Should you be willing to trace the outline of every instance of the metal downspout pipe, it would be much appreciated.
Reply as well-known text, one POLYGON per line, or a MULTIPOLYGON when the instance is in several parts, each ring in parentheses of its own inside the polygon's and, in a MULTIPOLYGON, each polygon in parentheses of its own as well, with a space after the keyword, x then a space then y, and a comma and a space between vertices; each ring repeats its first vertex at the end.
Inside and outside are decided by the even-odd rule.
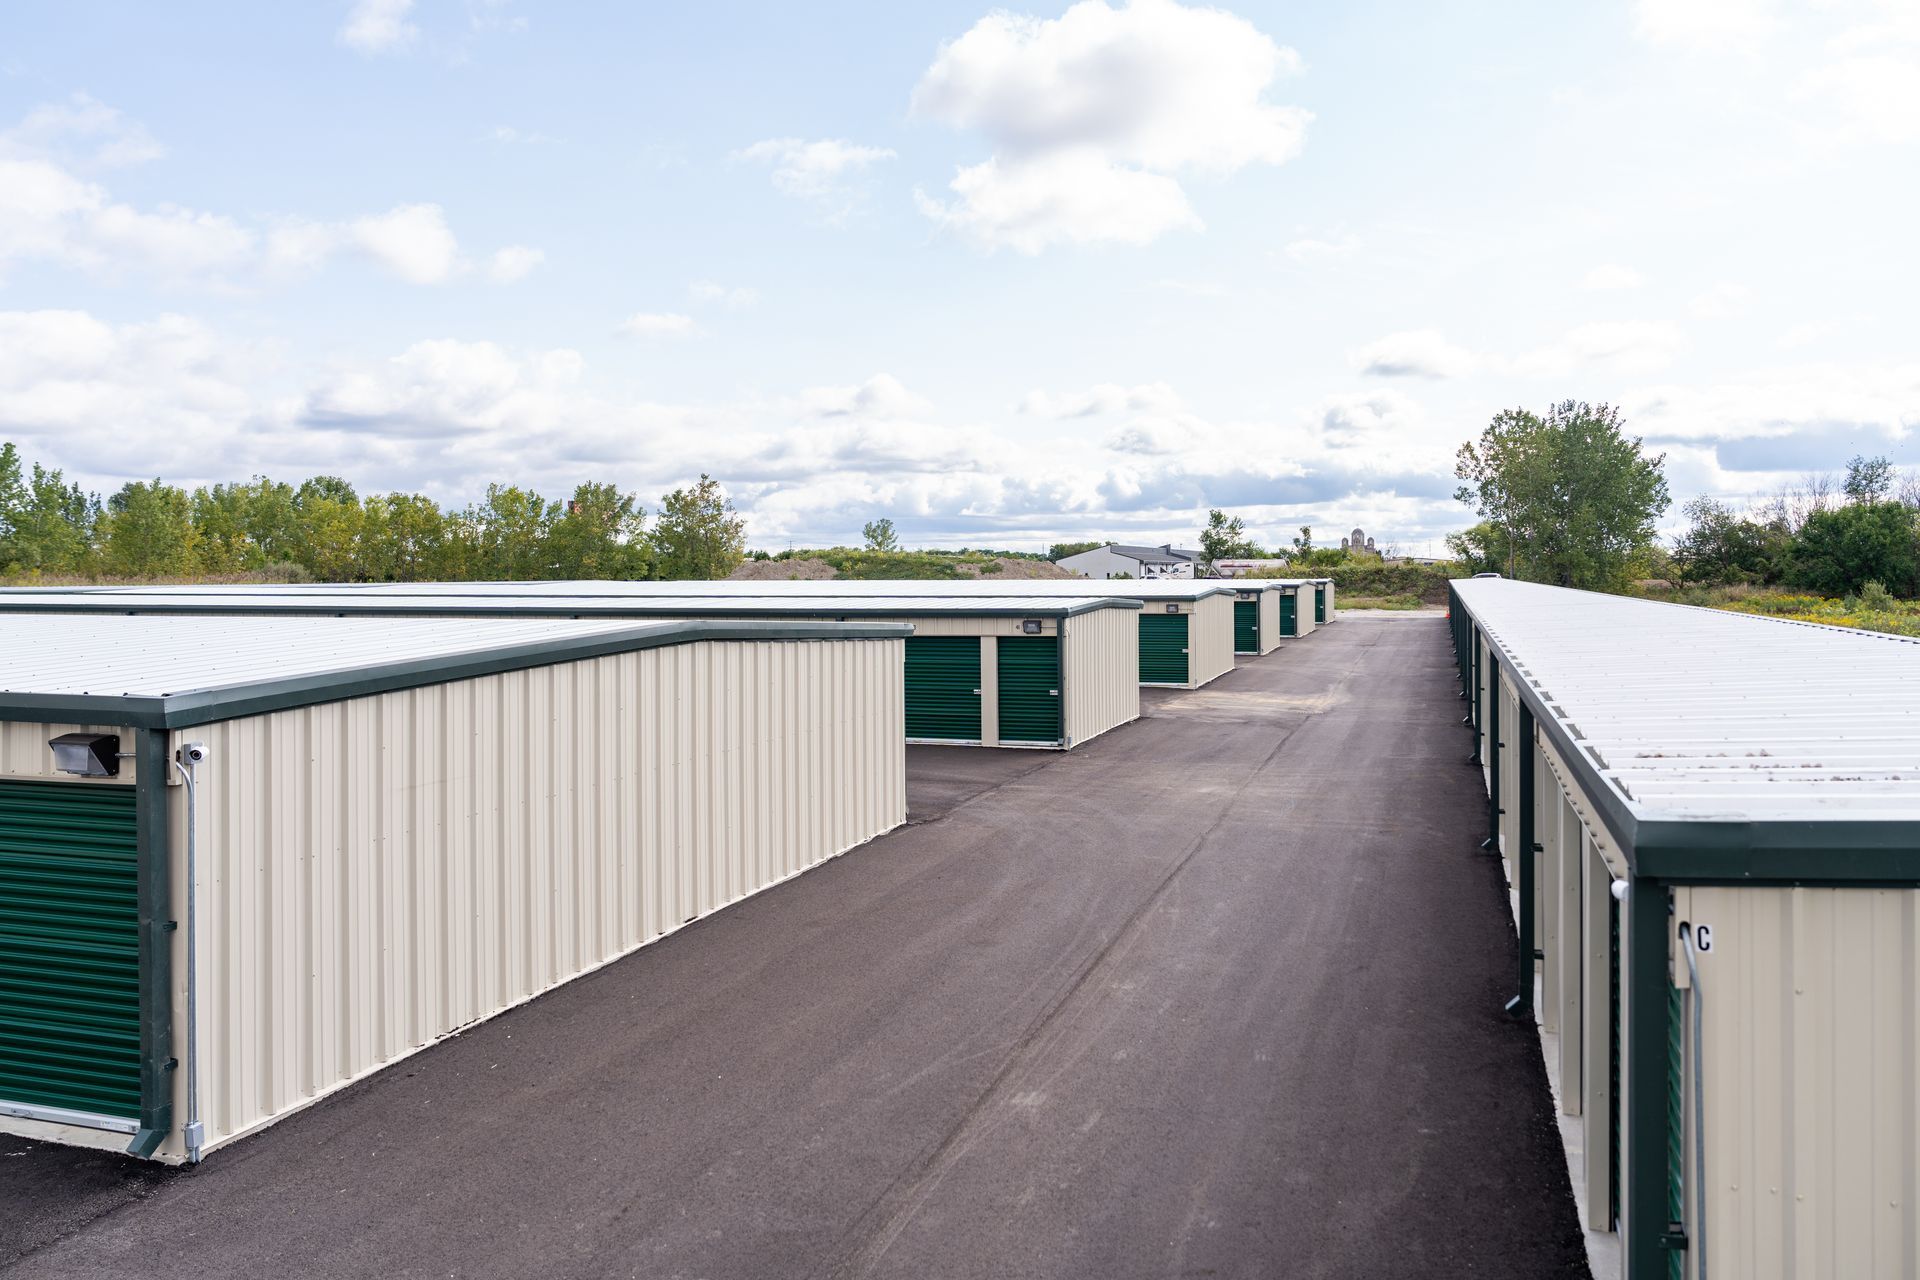
POLYGON ((1694 1218, 1689 1238, 1694 1256, 1694 1280, 1707 1280, 1706 1181, 1705 1177, 1703 1019, 1704 995, 1697 963, 1697 944, 1690 922, 1679 925, 1679 937, 1684 947, 1690 978, 1691 1051, 1692 1063, 1694 1150, 1693 1186, 1694 1218))
POLYGON ((197 816, 195 765, 207 758, 204 743, 191 742, 182 746, 170 759, 179 772, 186 790, 187 804, 185 867, 186 1032, 185 1061, 187 1077, 187 1100, 186 1121, 182 1132, 188 1162, 195 1165, 201 1161, 204 1131, 200 1116, 198 1093, 197 1044, 196 836, 197 816))

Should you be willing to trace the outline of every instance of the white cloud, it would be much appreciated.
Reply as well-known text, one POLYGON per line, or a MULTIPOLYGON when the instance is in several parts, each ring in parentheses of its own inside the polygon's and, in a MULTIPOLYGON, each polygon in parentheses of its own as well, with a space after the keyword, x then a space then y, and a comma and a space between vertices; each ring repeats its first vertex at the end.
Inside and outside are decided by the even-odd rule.
POLYGON ((902 420, 929 414, 932 408, 928 402, 908 390, 893 376, 881 373, 855 386, 826 386, 807 389, 798 398, 799 407, 805 412, 823 418, 854 417, 884 420, 902 420))
POLYGON ((1744 286, 1728 282, 1722 282, 1697 295, 1691 300, 1689 307, 1694 315, 1709 319, 1724 319, 1744 313, 1751 299, 1751 291, 1744 286))
POLYGON ((452 274, 459 260, 458 243, 447 225, 443 209, 434 203, 401 206, 385 214, 357 219, 349 227, 355 245, 400 278, 415 284, 442 283, 452 274))
POLYGON ((537 248, 516 245, 503 248, 495 252, 489 260, 487 270, 490 278, 499 283, 510 283, 523 279, 545 260, 545 253, 537 248))
POLYGON ((31 154, 74 155, 76 143, 82 144, 75 158, 100 167, 117 167, 157 160, 165 155, 165 149, 141 124, 125 117, 121 112, 84 93, 76 93, 64 102, 45 104, 33 109, 17 126, 0 134, 0 152, 15 151, 31 154))
POLYGON ((1312 265, 1330 261, 1347 256, 1359 248, 1360 241, 1350 234, 1333 239, 1306 237, 1291 241, 1284 246, 1282 252, 1292 262, 1302 265, 1312 265))
MULTIPOLYGON (((441 283, 471 270, 440 206, 427 203, 403 205, 384 213, 338 223, 286 217, 254 226, 222 214, 162 203, 146 210, 115 199, 103 184, 77 175, 59 153, 78 138, 89 145, 81 162, 102 165, 130 163, 162 154, 144 129, 94 99, 82 96, 34 111, 17 127, 0 133, 0 273, 16 262, 50 260, 112 281, 138 275, 166 284, 232 289, 250 287, 311 273, 343 251, 357 251, 411 284, 441 283)), ((540 250, 512 245, 495 253, 486 267, 496 280, 517 279, 540 260, 540 250)))
POLYGON ((1473 353, 1450 342, 1435 330, 1415 330, 1392 334, 1365 345, 1350 355, 1350 362, 1364 374, 1386 377, 1417 377, 1435 379, 1458 377, 1472 372, 1478 363, 1473 353))
POLYGON ((747 310, 758 304, 759 298, 758 290, 743 286, 727 286, 708 280, 699 280, 689 284, 689 296, 697 302, 717 304, 732 310, 747 310))
POLYGON ((1666 366, 1686 344, 1685 336, 1672 323, 1653 321, 1604 321, 1577 326, 1556 341, 1516 355, 1474 351, 1451 342, 1436 330, 1413 330, 1389 335, 1350 352, 1350 362, 1364 374, 1383 377, 1455 378, 1481 371, 1530 378, 1563 376, 1587 368, 1619 373, 1647 373, 1666 366))
POLYGON ((655 313, 639 312, 631 315, 619 326, 622 332, 638 337, 680 337, 692 335, 697 332, 696 324, 690 316, 676 313, 655 313))
POLYGON ((1115 384, 1100 384, 1083 391, 1058 394, 1039 389, 1028 392, 1018 405, 1018 413, 1053 419, 1084 418, 1126 411, 1172 413, 1181 411, 1184 407, 1172 387, 1163 382, 1128 387, 1115 384))
POLYGON ((1598 368, 1621 373, 1648 373, 1667 366, 1685 345, 1685 337, 1676 326, 1665 322, 1633 321, 1613 321, 1585 324, 1570 331, 1558 342, 1524 354, 1512 361, 1512 371, 1523 376, 1560 376, 1584 368, 1598 368))
POLYGON ((1601 264, 1590 269, 1582 279, 1582 287, 1589 290, 1604 291, 1620 291, 1641 288, 1645 279, 1637 270, 1618 264, 1601 264))
POLYGON ((919 196, 922 212, 988 248, 1006 246, 1029 254, 1058 243, 1145 243, 1171 230, 1200 226, 1175 174, 1228 174, 1255 163, 1279 164, 1299 154, 1311 113, 1263 100, 1274 79, 1299 70, 1298 56, 1234 14, 1159 0, 1136 0, 1117 11, 1102 0, 1082 0, 1055 20, 994 12, 942 49, 913 92, 914 114, 985 134, 995 150, 986 161, 961 167, 951 185, 954 202, 919 196))
POLYGON ((1910 48, 1841 58, 1806 71, 1797 79, 1790 98, 1813 107, 1817 114, 1816 121, 1827 121, 1824 136, 1836 142, 1902 144, 1920 141, 1920 54, 1910 48))
POLYGON ((342 44, 364 54, 387 54, 401 52, 413 45, 419 35, 419 28, 408 20, 414 0, 357 0, 336 36, 342 44))
POLYGON ((1173 229, 1200 229, 1201 224, 1178 181, 1165 175, 1113 165, 1097 151, 1082 149, 1031 160, 1003 161, 999 156, 960 170, 950 186, 959 199, 945 204, 916 191, 916 200, 923 213, 988 248, 1007 247, 1032 255, 1058 243, 1114 243, 1144 245, 1173 229))
POLYGON ((1729 47, 1750 47, 1781 29, 1780 0, 1635 0, 1633 7, 1633 29, 1641 39, 1657 44, 1697 47, 1711 50, 1729 47))
POLYGON ((784 194, 805 200, 819 208, 829 221, 843 221, 859 207, 866 195, 864 176, 873 165, 896 158, 891 149, 861 145, 842 139, 807 140, 794 137, 764 139, 734 153, 734 160, 770 166, 773 185, 784 194))

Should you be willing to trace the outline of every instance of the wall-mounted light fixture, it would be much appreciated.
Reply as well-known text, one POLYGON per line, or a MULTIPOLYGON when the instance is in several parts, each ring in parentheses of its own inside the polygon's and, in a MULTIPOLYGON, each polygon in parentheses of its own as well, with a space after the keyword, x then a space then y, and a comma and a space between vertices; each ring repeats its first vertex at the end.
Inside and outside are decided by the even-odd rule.
POLYGON ((1165 606, 1165 611, 1169 614, 1176 614, 1180 612, 1179 604, 1175 602, 1168 602, 1165 606))
POLYGON ((1025 619, 1021 625, 1023 634, 1034 635, 1042 634, 1043 624, 1041 620, 1035 619, 1025 619))
POLYGON ((119 770, 119 736, 110 734, 68 733, 49 740, 56 769, 69 774, 86 777, 116 777, 119 770))

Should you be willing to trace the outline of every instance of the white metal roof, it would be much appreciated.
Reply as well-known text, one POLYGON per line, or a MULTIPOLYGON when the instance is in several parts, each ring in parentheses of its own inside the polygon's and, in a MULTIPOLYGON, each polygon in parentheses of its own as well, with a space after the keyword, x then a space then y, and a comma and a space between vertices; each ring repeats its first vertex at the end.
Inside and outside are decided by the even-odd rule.
POLYGON ((1475 622, 1509 656, 1516 675, 1530 683, 1636 820, 1794 821, 1799 820, 1920 820, 1920 642, 1907 638, 1497 579, 1475 579, 1452 584, 1475 622))
POLYGON ((289 610, 404 613, 421 608, 508 613, 531 608, 562 609, 573 614, 633 615, 637 611, 660 610, 679 616, 857 616, 995 615, 1056 616, 1106 608, 1139 609, 1139 598, 1108 593, 1055 593, 1010 595, 897 595, 735 592, 719 594, 676 591, 577 594, 550 589, 564 584, 474 584, 470 590, 406 590, 395 587, 189 587, 43 593, 0 597, 0 611, 78 609, 100 612, 147 610, 166 612, 285 609, 289 610))
POLYGON ((483 654, 509 648, 594 637, 672 635, 674 623, 624 620, 351 618, 190 617, 53 614, 0 614, 0 700, 9 694, 163 697, 185 692, 361 670, 388 664, 483 654))

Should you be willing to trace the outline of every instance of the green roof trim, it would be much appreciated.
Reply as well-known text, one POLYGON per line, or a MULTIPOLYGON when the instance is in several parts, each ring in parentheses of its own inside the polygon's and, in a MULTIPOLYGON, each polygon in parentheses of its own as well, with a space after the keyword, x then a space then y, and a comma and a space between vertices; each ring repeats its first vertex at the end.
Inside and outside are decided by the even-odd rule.
POLYGON ((153 695, 85 695, 0 692, 0 721, 104 724, 163 731, 390 692, 673 645, 705 641, 818 641, 852 639, 903 639, 912 634, 910 625, 875 623, 775 622, 745 620, 736 622, 665 622, 633 628, 285 678, 153 695))

